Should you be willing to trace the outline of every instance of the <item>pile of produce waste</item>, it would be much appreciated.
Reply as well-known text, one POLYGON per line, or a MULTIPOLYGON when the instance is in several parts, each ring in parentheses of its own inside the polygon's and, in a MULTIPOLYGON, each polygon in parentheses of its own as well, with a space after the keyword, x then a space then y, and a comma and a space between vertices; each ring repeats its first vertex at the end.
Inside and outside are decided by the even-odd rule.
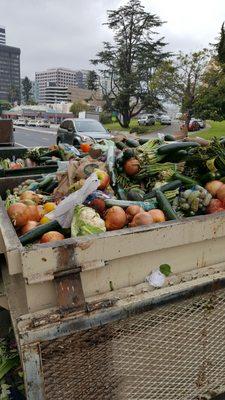
POLYGON ((39 166, 56 165, 60 161, 64 161, 68 160, 72 157, 76 156, 81 155, 79 151, 73 146, 66 144, 60 144, 58 145, 54 145, 47 148, 36 147, 34 148, 28 149, 24 156, 21 158, 17 158, 13 155, 12 159, 6 158, 0 158, 0 169, 6 170, 11 169, 31 168, 39 166))
POLYGON ((98 234, 109 231, 155 224, 173 220, 225 211, 225 141, 216 139, 208 141, 199 138, 187 139, 183 141, 175 141, 172 136, 166 135, 164 139, 143 140, 125 139, 119 142, 108 140, 93 144, 85 157, 71 155, 65 170, 57 172, 36 180, 28 180, 7 194, 5 205, 9 216, 22 244, 45 243, 71 237, 98 234))

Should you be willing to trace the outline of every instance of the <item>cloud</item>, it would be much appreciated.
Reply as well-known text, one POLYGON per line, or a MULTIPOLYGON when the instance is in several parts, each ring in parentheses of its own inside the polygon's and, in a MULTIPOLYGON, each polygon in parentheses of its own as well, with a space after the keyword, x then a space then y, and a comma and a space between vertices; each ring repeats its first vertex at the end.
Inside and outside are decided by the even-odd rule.
MULTIPOLYGON (((101 49, 102 40, 112 40, 112 35, 106 26, 102 25, 106 20, 106 9, 113 9, 127 2, 123 0, 0 0, 1 10, 1 24, 6 26, 7 44, 21 47, 21 70, 22 76, 27 75, 33 79, 35 71, 43 70, 47 68, 60 66, 77 69, 90 67, 89 60, 94 57, 97 51, 101 49)), ((186 51, 196 50, 205 46, 215 38, 223 21, 224 9, 223 0, 214 0, 214 7, 205 0, 191 0, 187 3, 179 0, 142 0, 147 9, 159 15, 161 19, 168 22, 160 30, 165 37, 170 49, 176 51, 180 49, 186 51)))

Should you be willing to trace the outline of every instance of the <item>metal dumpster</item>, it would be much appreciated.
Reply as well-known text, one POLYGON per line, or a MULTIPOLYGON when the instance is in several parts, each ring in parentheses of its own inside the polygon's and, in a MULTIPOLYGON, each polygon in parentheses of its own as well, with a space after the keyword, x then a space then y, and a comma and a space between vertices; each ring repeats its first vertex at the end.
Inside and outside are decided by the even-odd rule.
POLYGON ((67 239, 56 245, 48 244, 22 248, 1 202, 0 209, 0 248, 6 260, 2 265, 3 282, 24 368, 27 399, 63 399, 168 400, 214 399, 218 395, 225 392, 225 255, 224 251, 225 229, 225 213, 192 218, 183 221, 166 223, 74 239, 67 239), (150 272, 164 263, 171 264, 172 274, 164 288, 154 289, 144 280, 150 272))
POLYGON ((0 117, 0 146, 14 146, 14 138, 13 121, 10 119, 1 119, 0 117))
MULTIPOLYGON (((37 174, 44 174, 56 172, 58 165, 56 164, 54 165, 44 165, 33 167, 26 167, 18 169, 7 169, 9 170, 0 169, 0 177, 8 177, 23 176, 37 174)), ((0 159, 8 158, 13 161, 13 157, 18 158, 23 158, 28 150, 29 150, 29 148, 9 147, 2 147, 4 148, 0 148, 0 159)), ((48 148, 43 148, 41 149, 46 149, 47 152, 48 148)))

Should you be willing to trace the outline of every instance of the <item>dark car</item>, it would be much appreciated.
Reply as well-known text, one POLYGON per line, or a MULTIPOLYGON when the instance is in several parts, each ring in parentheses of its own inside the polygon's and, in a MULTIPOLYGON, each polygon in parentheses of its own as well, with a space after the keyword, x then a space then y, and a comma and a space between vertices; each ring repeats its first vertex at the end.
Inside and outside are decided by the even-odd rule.
POLYGON ((101 123, 96 120, 92 119, 83 119, 75 118, 73 119, 67 119, 62 122, 59 127, 57 133, 57 144, 61 142, 62 143, 66 143, 71 144, 77 147, 79 147, 81 143, 89 143, 93 142, 97 140, 106 139, 110 139, 111 137, 110 133, 105 129, 101 123))

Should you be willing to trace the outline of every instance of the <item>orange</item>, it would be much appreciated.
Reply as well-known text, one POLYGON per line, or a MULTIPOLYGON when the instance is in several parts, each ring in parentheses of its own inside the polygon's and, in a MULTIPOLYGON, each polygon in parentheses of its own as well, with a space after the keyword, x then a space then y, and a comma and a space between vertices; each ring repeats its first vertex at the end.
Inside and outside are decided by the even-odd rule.
POLYGON ((49 202, 45 203, 43 207, 44 209, 44 213, 48 213, 52 211, 56 208, 56 204, 53 202, 49 202))
POLYGON ((45 224, 50 222, 51 220, 45 216, 43 216, 40 221, 40 224, 45 224))

